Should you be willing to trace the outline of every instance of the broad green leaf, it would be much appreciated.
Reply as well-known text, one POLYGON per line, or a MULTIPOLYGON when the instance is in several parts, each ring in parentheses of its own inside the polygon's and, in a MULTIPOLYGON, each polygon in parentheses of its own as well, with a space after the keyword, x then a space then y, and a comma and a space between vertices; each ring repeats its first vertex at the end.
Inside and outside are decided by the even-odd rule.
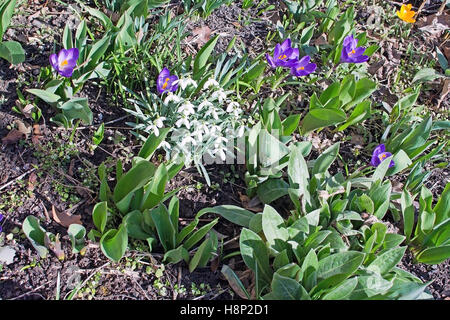
POLYGON ((8 0, 4 1, 0 1, 0 44, 3 37, 3 35, 6 31, 9 25, 15 9, 17 2, 17 0, 8 0))
POLYGON ((224 264, 222 267, 221 272, 224 276, 228 282, 230 286, 242 299, 246 299, 250 300, 251 298, 245 287, 239 278, 232 269, 228 266, 224 264))
POLYGON ((307 114, 303 119, 301 127, 302 134, 305 135, 313 130, 325 127, 330 126, 336 125, 343 122, 347 119, 345 112, 335 109, 315 108, 317 109, 310 110, 307 114))
POLYGON ((88 125, 92 124, 93 118, 93 113, 89 107, 88 102, 86 98, 73 98, 60 106, 62 110, 64 115, 70 122, 76 119, 81 119, 84 124, 88 125))
POLYGON ((411 235, 413 230, 414 222, 414 212, 415 210, 413 204, 413 200, 407 190, 402 191, 401 201, 401 205, 403 218, 403 228, 407 241, 409 241, 411 235))
POLYGON ((193 71, 194 77, 198 79, 199 75, 198 74, 201 69, 205 66, 217 42, 220 35, 216 35, 216 36, 210 39, 198 52, 194 61, 193 71))
POLYGON ((187 250, 189 250, 203 238, 212 228, 218 222, 219 218, 217 218, 200 228, 195 232, 185 241, 184 246, 187 250))
POLYGON ((164 164, 160 164, 156 171, 150 184, 147 189, 143 198, 143 202, 141 207, 141 211, 152 208, 159 204, 162 199, 163 199, 166 185, 169 179, 167 169, 164 164))
POLYGON ((281 275, 275 272, 271 285, 272 292, 277 300, 311 300, 307 292, 298 281, 281 275))
POLYGON ((155 170, 155 166, 148 161, 143 160, 145 161, 141 161, 131 168, 127 173, 122 176, 116 185, 114 192, 114 201, 118 207, 121 212, 127 212, 129 204, 131 200, 130 196, 133 192, 147 184, 154 174, 155 170), (123 200, 127 200, 123 202, 123 200))
POLYGON ((416 73, 412 81, 412 83, 419 82, 425 82, 434 80, 438 78, 442 78, 444 76, 440 74, 439 74, 432 68, 423 68, 416 73))
POLYGON ((419 262, 427 264, 439 264, 450 258, 450 245, 446 245, 444 246, 435 247, 431 248, 428 248, 419 253, 416 258, 419 262))
POLYGON ((187 263, 189 260, 189 254, 187 250, 182 246, 179 246, 178 248, 167 251, 164 256, 163 261, 166 263, 171 263, 175 264, 183 260, 187 263))
POLYGON ((104 231, 106 226, 107 220, 107 203, 108 202, 105 201, 98 203, 94 206, 92 214, 94 224, 99 231, 103 234, 104 231))
POLYGON ((124 224, 121 224, 118 230, 114 229, 110 229, 104 234, 100 240, 100 246, 102 251, 106 257, 115 262, 119 262, 125 253, 128 245, 128 237, 126 228, 124 224))
POLYGON ((164 141, 167 135, 170 131, 170 128, 162 128, 159 130, 159 134, 157 137, 154 133, 149 136, 139 152, 138 156, 147 160, 150 160, 156 149, 158 148, 162 141, 164 141))
POLYGON ((269 257, 268 250, 265 244, 259 236, 255 233, 249 229, 243 228, 241 232, 240 239, 240 249, 242 257, 246 265, 255 272, 256 272, 257 265, 259 269, 258 273, 267 284, 271 282, 272 276, 272 271, 269 264, 269 257))
POLYGON ((312 170, 312 174, 324 174, 335 160, 339 151, 340 143, 335 143, 324 151, 316 160, 314 163, 314 166, 312 170))
POLYGON ((342 131, 349 127, 366 119, 370 117, 371 113, 371 101, 367 100, 365 100, 358 104, 355 108, 346 122, 338 128, 338 131, 342 131))
POLYGON ((288 194, 289 185, 284 180, 280 179, 268 179, 268 180, 260 184, 257 189, 257 193, 259 198, 263 203, 268 204, 274 201, 279 198, 288 194))
POLYGON ((50 105, 54 104, 60 100, 61 98, 60 96, 45 90, 35 89, 26 89, 26 91, 36 96, 46 102, 50 104, 50 105))
POLYGON ((25 61, 25 52, 22 47, 20 43, 15 41, 11 41, 1 42, 0 40, 0 58, 4 58, 5 59, 11 63, 16 65, 25 61))
POLYGON ((268 205, 266 205, 263 212, 262 217, 262 226, 265 237, 272 248, 280 252, 284 249, 284 245, 288 239, 289 235, 288 231, 285 226, 283 218, 279 215, 275 209, 268 205))
POLYGON ((282 125, 282 130, 283 128, 282 135, 285 136, 289 136, 297 129, 301 118, 301 114, 294 114, 287 117, 287 118, 283 120, 282 125))
POLYGON ((47 258, 48 250, 45 245, 45 235, 46 231, 40 226, 39 221, 36 217, 32 216, 27 216, 22 224, 22 230, 28 239, 39 254, 41 258, 47 258))
POLYGON ((78 253, 82 251, 85 246, 85 240, 84 238, 86 234, 86 230, 85 227, 79 224, 71 224, 68 229, 67 231, 72 244, 72 253, 78 253))
POLYGON ((352 292, 356 287, 358 283, 358 277, 354 277, 346 280, 326 293, 322 298, 321 296, 321 300, 345 300, 350 296, 352 292))
POLYGON ((63 46, 65 49, 69 49, 73 48, 72 32, 70 29, 69 24, 66 24, 65 29, 64 27, 62 42, 63 46))
POLYGON ((433 210, 436 214, 436 224, 438 224, 447 219, 450 218, 450 182, 446 184, 445 188, 433 210))
POLYGON ((400 262, 403 257, 407 247, 397 247, 388 250, 383 253, 378 255, 375 259, 367 268, 368 270, 376 272, 383 275, 390 271, 400 262))
POLYGON ((150 211, 151 217, 156 227, 157 232, 159 237, 159 239, 164 248, 165 252, 174 249, 176 246, 176 235, 177 233, 176 226, 173 225, 168 212, 167 208, 162 204, 156 208, 150 211))
POLYGON ((212 258, 214 253, 217 249, 218 241, 216 233, 214 231, 210 233, 210 237, 206 239, 199 247, 189 263, 189 271, 192 272, 198 267, 203 267, 207 265, 208 261, 212 258))
MULTIPOLYGON (((342 252, 331 255, 319 261, 317 273, 317 281, 326 281, 327 286, 332 286, 344 280, 355 272, 363 262, 365 255, 364 253, 353 251, 345 251, 347 252, 342 252)), ((322 283, 318 282, 318 287, 320 287, 322 283)))
POLYGON ((142 240, 146 240, 151 237, 153 236, 153 234, 149 234, 145 229, 144 231, 144 219, 143 215, 140 211, 136 210, 134 210, 126 215, 123 219, 123 223, 125 224, 127 230, 128 236, 137 239, 142 240))
POLYGON ((229 221, 233 223, 243 227, 250 228, 250 221, 255 215, 255 214, 243 208, 237 206, 231 205, 223 205, 210 208, 205 208, 199 211, 199 214, 212 213, 218 214, 229 221))

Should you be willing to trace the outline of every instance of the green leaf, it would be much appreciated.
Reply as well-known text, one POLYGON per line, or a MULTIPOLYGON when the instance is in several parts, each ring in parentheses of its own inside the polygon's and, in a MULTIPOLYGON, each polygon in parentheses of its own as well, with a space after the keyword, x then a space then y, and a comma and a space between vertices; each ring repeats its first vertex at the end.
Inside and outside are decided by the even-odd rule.
POLYGON ((61 98, 60 96, 53 93, 49 91, 37 89, 26 89, 26 91, 34 95, 51 105, 54 104, 60 100, 61 98))
POLYGON ((139 152, 138 156, 147 160, 150 160, 156 149, 158 148, 162 141, 164 141, 167 135, 170 131, 170 128, 162 128, 159 130, 159 134, 157 137, 154 133, 149 136, 139 152))
POLYGON ((156 227, 157 232, 159 237, 159 239, 164 248, 165 252, 174 249, 176 246, 176 237, 177 231, 176 226, 173 225, 168 211, 163 203, 156 208, 150 211, 151 217, 156 227))
POLYGON ((94 206, 92 214, 94 224, 99 231, 103 234, 104 231, 106 226, 107 220, 107 203, 108 202, 105 201, 98 203, 94 206))
POLYGON ((275 209, 268 205, 265 205, 264 210, 262 216, 262 226, 265 238, 270 246, 274 249, 280 252, 284 249, 286 242, 289 237, 289 233, 284 223, 284 219, 279 215, 275 209))
POLYGON ((156 169, 154 165, 148 161, 143 160, 139 162, 134 166, 125 174, 121 177, 116 186, 114 190, 114 201, 118 207, 121 212, 126 212, 130 203, 132 194, 136 190, 141 188, 148 183, 153 176, 156 169))
POLYGON ((15 9, 17 2, 17 0, 11 0, 7 1, 0 1, 0 44, 3 37, 3 35, 6 31, 9 25, 15 9))
POLYGON ((436 224, 438 224, 447 219, 450 218, 450 182, 446 184, 445 188, 433 210, 436 214, 436 224))
POLYGON ((289 185, 284 180, 280 179, 268 179, 268 180, 260 184, 257 189, 257 193, 259 198, 263 203, 268 204, 283 196, 288 194, 289 185))
POLYGON ((240 245, 241 255, 246 265, 255 272, 258 266, 258 273, 263 278, 261 278, 264 283, 270 283, 272 276, 272 271, 269 264, 269 257, 268 250, 266 246, 260 237, 255 233, 249 229, 243 228, 240 235, 240 245))
POLYGON ((200 210, 198 214, 213 213, 218 214, 229 221, 240 226, 248 228, 250 227, 250 221, 255 215, 255 214, 243 208, 237 206, 231 205, 223 205, 210 208, 205 208, 200 210))
POLYGON ((430 248, 428 248, 422 251, 418 254, 416 258, 418 262, 424 263, 427 264, 439 264, 450 258, 450 245, 445 245, 443 246, 436 247, 430 248))
POLYGON ((211 232, 210 237, 203 242, 199 247, 191 260, 189 264, 189 271, 192 272, 196 269, 197 266, 202 267, 206 266, 206 265, 213 255, 213 254, 217 249, 218 240, 215 232, 211 232))
POLYGON ((274 299, 281 300, 310 300, 309 296, 305 289, 299 282, 295 280, 281 275, 275 272, 271 285, 272 293, 276 298, 274 299))
POLYGON ((312 170, 312 174, 324 174, 335 160, 339 151, 340 143, 335 143, 323 152, 317 159, 314 163, 314 166, 312 170))
POLYGON ((27 216, 22 224, 22 230, 27 238, 39 254, 41 258, 46 258, 47 254, 48 254, 48 250, 45 245, 45 235, 46 231, 40 226, 39 221, 36 217, 32 216, 27 216))
POLYGON ((99 145, 103 139, 104 137, 104 123, 102 123, 98 129, 94 132, 92 140, 95 145, 99 145))
POLYGON ((287 118, 282 121, 282 130, 283 128, 282 135, 285 136, 289 136, 297 129, 301 118, 301 114, 294 114, 287 117, 287 118))
POLYGON ((118 230, 114 229, 110 229, 104 234, 100 240, 101 249, 105 256, 114 262, 118 262, 124 255, 128 245, 128 236, 126 228, 124 224, 121 224, 118 230))
POLYGON ((228 282, 230 286, 241 298, 245 299, 245 298, 250 300, 251 299, 250 295, 247 291, 239 278, 231 268, 224 264, 221 270, 221 272, 224 276, 228 282))
POLYGON ((194 65, 193 69, 194 79, 198 80, 199 76, 199 72, 206 64, 218 40, 219 36, 220 35, 216 35, 216 36, 210 39, 198 52, 194 61, 194 65))
POLYGON ((178 248, 167 251, 164 256, 163 260, 164 261, 162 262, 175 264, 183 260, 187 263, 189 260, 189 254, 187 250, 182 246, 179 246, 178 248))
POLYGON ((79 224, 71 224, 68 229, 67 231, 72 244, 72 253, 79 253, 85 246, 85 240, 84 238, 86 234, 86 230, 85 227, 79 224))
POLYGON ((22 47, 20 43, 15 41, 11 41, 1 42, 0 40, 0 58, 4 58, 5 59, 11 63, 16 65, 25 61, 25 52, 22 47))
POLYGON ((383 275, 390 271, 400 262, 403 257, 407 247, 397 247, 388 250, 383 253, 378 255, 375 259, 367 268, 368 270, 376 272, 383 275))
POLYGON ((154 234, 149 234, 144 228, 144 224, 145 224, 143 215, 140 211, 136 210, 134 210, 126 215, 123 219, 123 223, 125 224, 127 230, 128 236, 136 239, 143 240, 147 240, 147 239, 152 237, 153 235, 154 234))
POLYGON ((87 98, 73 98, 60 106, 62 110, 64 115, 70 122, 76 119, 81 119, 83 123, 88 125, 92 124, 93 118, 93 114, 89 107, 87 98))
POLYGON ((410 195, 409 193, 406 189, 402 191, 401 202, 401 206, 403 218, 403 228, 407 241, 409 241, 411 235, 413 230, 414 222, 414 212, 415 210, 413 204, 413 200, 410 195))
POLYGON ((434 80, 438 78, 443 78, 443 75, 439 74, 432 68, 423 68, 416 73, 412 81, 412 83, 419 82, 425 82, 434 80))
POLYGON ((65 49, 69 49, 73 48, 73 46, 72 33, 70 29, 69 24, 66 24, 65 29, 64 27, 62 42, 63 46, 65 49))
POLYGON ((338 124, 345 121, 347 118, 345 112, 336 109, 316 108, 317 109, 310 110, 307 114, 303 119, 301 127, 302 134, 305 135, 310 132, 317 129, 338 124))
POLYGON ((357 105, 346 122, 338 128, 338 131, 342 131, 346 129, 346 128, 362 121, 370 117, 371 113, 371 101, 367 100, 365 100, 357 105))
POLYGON ((396 247, 402 243, 403 243, 406 237, 399 234, 391 233, 387 233, 385 236, 385 238, 383 244, 383 249, 388 249, 396 247))
POLYGON ((358 283, 358 277, 353 277, 355 278, 348 279, 343 282, 339 285, 335 287, 327 293, 320 299, 322 300, 344 300, 348 298, 356 287, 358 283))
POLYGON ((317 281, 327 281, 325 286, 325 282, 322 283, 318 282, 318 287, 326 288, 328 286, 332 286, 344 280, 355 272, 363 262, 365 255, 364 253, 353 251, 346 251, 333 254, 319 261, 317 273, 317 281))
POLYGON ((167 170, 165 164, 160 164, 155 173, 150 185, 148 186, 143 199, 143 203, 140 209, 142 211, 146 209, 150 209, 156 206, 163 198, 166 185, 169 179, 167 170))
POLYGON ((205 225, 198 230, 194 233, 187 239, 186 240, 183 246, 188 250, 189 250, 205 236, 212 228, 218 222, 218 218, 205 225))

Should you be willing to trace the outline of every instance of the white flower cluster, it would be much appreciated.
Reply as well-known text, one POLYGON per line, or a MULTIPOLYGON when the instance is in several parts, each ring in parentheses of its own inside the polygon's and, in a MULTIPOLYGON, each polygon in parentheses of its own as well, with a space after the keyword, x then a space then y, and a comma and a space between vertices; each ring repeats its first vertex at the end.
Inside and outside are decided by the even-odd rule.
POLYGON ((204 156, 225 161, 227 156, 234 157, 234 139, 243 137, 246 126, 246 120, 240 105, 233 98, 232 91, 225 91, 215 79, 209 79, 194 97, 192 92, 198 90, 198 84, 192 78, 183 78, 178 81, 180 94, 168 93, 163 101, 159 100, 161 105, 157 109, 157 113, 153 112, 144 116, 141 112, 128 111, 139 117, 145 124, 134 125, 135 129, 142 130, 150 134, 152 133, 158 136, 162 127, 172 127, 166 142, 161 145, 170 159, 180 155, 184 156, 187 167, 192 161, 196 164, 202 161, 204 156))

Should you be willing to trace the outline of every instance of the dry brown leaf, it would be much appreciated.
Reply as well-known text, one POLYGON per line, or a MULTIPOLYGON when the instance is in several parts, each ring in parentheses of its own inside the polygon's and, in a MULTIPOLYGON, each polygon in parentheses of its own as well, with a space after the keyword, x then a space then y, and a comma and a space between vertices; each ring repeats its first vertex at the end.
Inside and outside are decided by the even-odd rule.
POLYGON ((247 210, 249 210, 255 212, 261 212, 263 211, 263 207, 261 205, 261 201, 256 197, 250 200, 248 196, 243 194, 242 193, 238 191, 239 197, 243 207, 247 210))
POLYGON ((37 184, 37 176, 35 172, 33 170, 30 175, 28 181, 28 190, 32 192, 37 184))
POLYGON ((30 104, 28 104, 22 109, 21 110, 22 113, 25 117, 30 118, 31 118, 31 115, 34 108, 34 105, 30 104))
POLYGON ((69 166, 68 173, 69 176, 73 177, 74 172, 73 171, 74 169, 75 159, 72 159, 69 166))
POLYGON ((69 215, 65 212, 60 212, 62 213, 57 212, 57 211, 53 205, 52 206, 52 215, 54 220, 61 225, 65 227, 68 227, 72 224, 78 224, 82 225, 81 219, 81 215, 69 215))
POLYGON ((193 30, 193 34, 194 36, 198 36, 197 40, 195 42, 200 44, 200 45, 204 44, 210 40, 211 30, 208 26, 202 26, 204 27, 200 27, 193 30))
POLYGON ((44 238, 44 242, 46 247, 50 249, 57 257, 60 261, 63 261, 65 257, 65 254, 63 250, 62 251, 61 243, 59 239, 59 234, 56 235, 54 241, 51 240, 48 234, 49 233, 45 233, 44 238))
POLYGON ((12 129, 7 135, 7 136, 2 138, 2 143, 6 145, 10 144, 14 144, 18 142, 20 140, 26 136, 23 133, 16 129, 12 129))

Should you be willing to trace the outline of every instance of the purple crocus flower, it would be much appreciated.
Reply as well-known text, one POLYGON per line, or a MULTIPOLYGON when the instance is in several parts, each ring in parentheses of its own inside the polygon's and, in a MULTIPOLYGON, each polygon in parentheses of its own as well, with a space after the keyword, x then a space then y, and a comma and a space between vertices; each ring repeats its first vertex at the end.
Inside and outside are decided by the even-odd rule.
POLYGON ((266 53, 266 57, 269 64, 272 68, 280 67, 291 67, 297 60, 299 56, 299 48, 291 48, 291 41, 288 37, 282 44, 278 44, 275 46, 273 58, 266 53))
POLYGON ((157 88, 159 93, 162 94, 167 91, 168 92, 174 92, 177 90, 178 86, 178 77, 175 75, 170 76, 170 72, 167 68, 163 68, 163 69, 160 73, 157 79, 157 88))
POLYGON ((79 50, 76 48, 72 48, 67 50, 63 49, 57 54, 51 54, 49 58, 51 66, 62 76, 65 77, 71 77, 75 67, 76 67, 77 60, 79 56, 79 50))
POLYGON ((366 62, 369 58, 369 56, 362 54, 367 50, 363 47, 357 47, 358 39, 354 38, 353 35, 350 35, 344 38, 343 47, 341 54, 341 62, 348 63, 359 63, 366 62))
MULTIPOLYGON (((376 167, 383 161, 387 158, 393 155, 389 152, 385 152, 385 145, 383 144, 381 144, 375 148, 372 155, 371 164, 372 166, 376 167)), ((393 167, 395 164, 393 160, 392 159, 389 165, 389 168, 393 167)))
MULTIPOLYGON (((0 223, 2 221, 4 216, 1 214, 0 215, 0 223)), ((2 227, 0 224, 0 234, 2 231, 2 227)))
POLYGON ((302 58, 293 64, 291 68, 291 74, 298 77, 303 76, 309 75, 310 73, 314 72, 316 68, 316 64, 310 62, 311 56, 307 55, 302 58))

